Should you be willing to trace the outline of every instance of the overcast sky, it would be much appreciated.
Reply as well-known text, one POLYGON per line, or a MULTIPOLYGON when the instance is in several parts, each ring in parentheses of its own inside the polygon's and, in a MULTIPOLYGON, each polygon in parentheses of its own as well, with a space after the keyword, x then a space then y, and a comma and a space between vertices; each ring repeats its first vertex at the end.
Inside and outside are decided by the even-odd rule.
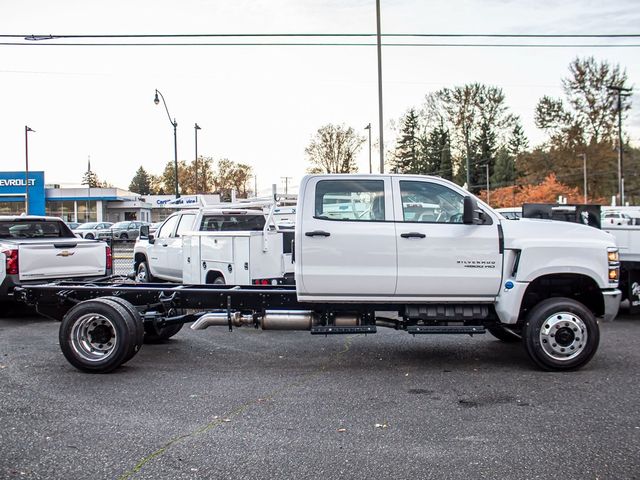
MULTIPOLYGON (((295 186, 308 166, 304 151, 315 131, 326 123, 345 123, 365 135, 364 127, 371 121, 375 137, 378 129, 376 47, 289 46, 93 47, 50 46, 44 41, 28 46, 0 46, 0 170, 25 170, 24 125, 37 131, 29 136, 30 170, 44 170, 47 184, 79 185, 89 157, 99 178, 126 189, 139 165, 157 175, 173 157, 173 129, 162 106, 152 103, 156 87, 164 94, 171 115, 178 120, 178 159, 194 159, 194 122, 199 123, 198 150, 201 155, 226 158, 254 166, 262 194, 287 175, 295 186)), ((30 0, 26 2, 0 0, 0 34, 175 34, 198 33, 375 33, 375 0, 236 0, 232 1, 176 0, 30 0)), ((384 124, 396 121, 409 107, 420 106, 427 92, 476 81, 502 87, 511 110, 520 117, 533 146, 546 138, 533 124, 534 106, 542 95, 562 96, 561 79, 566 76, 571 59, 592 55, 626 68, 631 85, 640 85, 640 48, 587 48, 383 47, 384 124)), ((382 0, 382 33, 640 34, 640 6, 637 0, 590 1, 410 0, 382 0)), ((640 104, 637 94, 631 114, 624 126, 635 145, 640 144, 640 104)), ((368 171, 368 150, 365 144, 359 156, 360 171, 368 171)), ((604 42, 640 44, 640 38, 604 42)), ((491 39, 466 39, 470 42, 496 43, 491 39)), ((577 43, 572 38, 554 43, 577 43)))

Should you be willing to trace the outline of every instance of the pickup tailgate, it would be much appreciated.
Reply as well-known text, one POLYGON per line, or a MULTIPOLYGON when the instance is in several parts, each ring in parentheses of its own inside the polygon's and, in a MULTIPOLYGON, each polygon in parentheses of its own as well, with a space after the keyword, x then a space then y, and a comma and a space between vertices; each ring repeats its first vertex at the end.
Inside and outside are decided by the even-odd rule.
POLYGON ((19 280, 30 280, 93 276, 104 275, 106 271, 106 245, 101 242, 67 239, 62 239, 55 241, 46 241, 26 242, 19 244, 19 280))

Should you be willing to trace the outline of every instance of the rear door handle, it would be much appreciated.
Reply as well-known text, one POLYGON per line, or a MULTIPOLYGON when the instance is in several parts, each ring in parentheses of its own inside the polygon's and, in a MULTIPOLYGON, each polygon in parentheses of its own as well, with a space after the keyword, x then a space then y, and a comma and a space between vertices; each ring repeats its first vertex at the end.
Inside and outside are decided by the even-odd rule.
POLYGON ((417 232, 411 232, 407 233, 402 233, 400 236, 403 238, 425 238, 426 236, 425 234, 417 232))
POLYGON ((325 231, 315 230, 316 231, 305 232, 305 235, 309 237, 320 236, 325 237, 329 237, 330 235, 330 233, 325 231))

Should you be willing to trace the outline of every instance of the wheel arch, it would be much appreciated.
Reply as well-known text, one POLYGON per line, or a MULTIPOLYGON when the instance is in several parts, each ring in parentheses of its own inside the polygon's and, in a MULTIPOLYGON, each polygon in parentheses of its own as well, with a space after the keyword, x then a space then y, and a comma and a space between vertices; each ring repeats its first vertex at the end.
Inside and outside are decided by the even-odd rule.
POLYGON ((587 275, 575 273, 554 273, 540 276, 531 281, 528 285, 524 293, 520 306, 518 318, 518 323, 522 323, 530 310, 540 302, 548 298, 557 297, 564 297, 573 299, 581 303, 587 308, 597 317, 603 316, 605 312, 605 304, 603 295, 597 282, 595 279, 587 275))
POLYGON ((209 270, 206 275, 205 279, 205 283, 208 284, 213 284, 216 278, 219 278, 222 277, 226 284, 226 279, 222 271, 218 270, 209 270))

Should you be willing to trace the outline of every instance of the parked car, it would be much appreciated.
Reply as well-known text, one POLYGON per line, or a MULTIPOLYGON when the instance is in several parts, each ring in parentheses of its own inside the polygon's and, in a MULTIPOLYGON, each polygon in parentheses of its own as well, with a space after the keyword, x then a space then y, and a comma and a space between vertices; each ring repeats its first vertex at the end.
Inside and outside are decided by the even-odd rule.
POLYGON ((60 218, 33 216, 0 216, 0 302, 13 300, 12 292, 15 286, 37 283, 59 279, 80 279, 101 278, 111 273, 111 249, 102 242, 78 239, 60 218))
POLYGON ((65 222, 68 227, 72 230, 75 230, 79 226, 82 224, 78 222, 65 222))
POLYGON ((91 239, 104 238, 105 232, 109 232, 109 230, 113 224, 109 222, 88 222, 80 225, 75 229, 73 229, 73 233, 77 236, 82 238, 91 239))
POLYGON ((123 240, 134 239, 138 238, 139 234, 139 230, 142 225, 150 225, 146 222, 136 221, 124 221, 113 224, 111 228, 111 237, 114 239, 119 239, 123 240))

